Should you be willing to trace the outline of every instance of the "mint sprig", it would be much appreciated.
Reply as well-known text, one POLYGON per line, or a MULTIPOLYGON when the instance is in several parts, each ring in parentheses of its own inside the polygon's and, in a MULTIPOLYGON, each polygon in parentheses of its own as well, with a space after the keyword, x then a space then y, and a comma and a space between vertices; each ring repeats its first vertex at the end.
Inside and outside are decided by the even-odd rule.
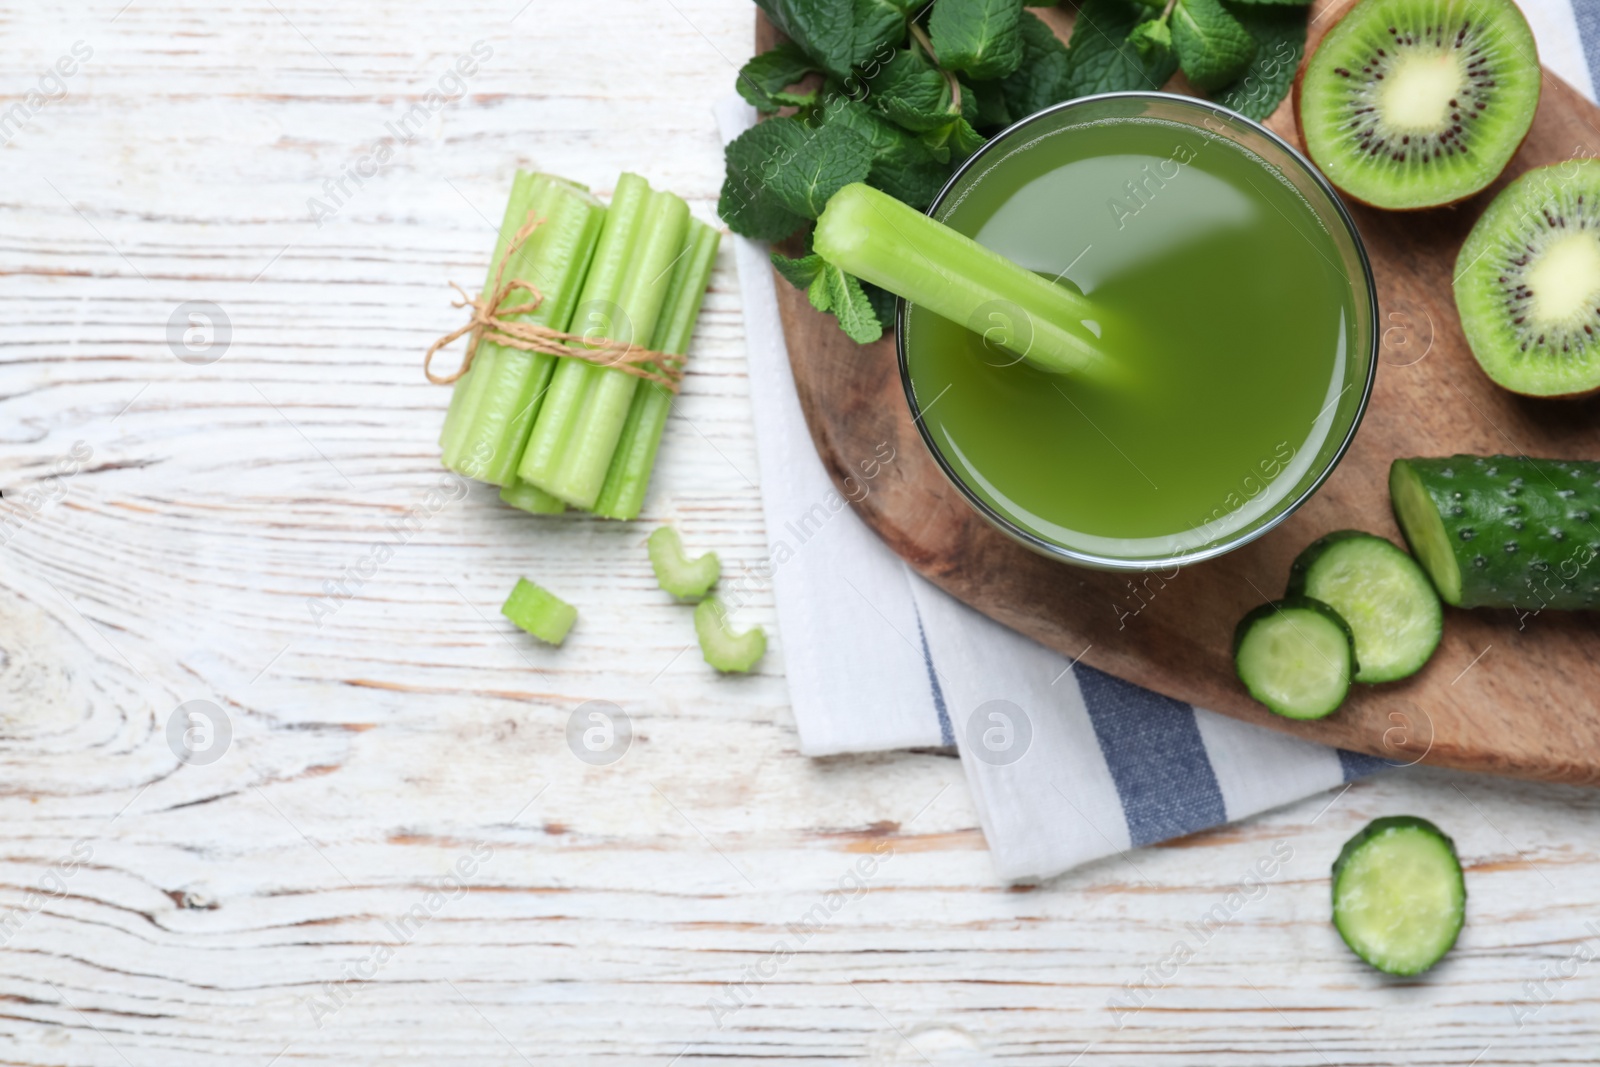
MULTIPOLYGON (((1087 94, 1160 89, 1181 66, 1191 85, 1223 104, 1257 120, 1271 113, 1287 93, 1306 41, 1305 0, 1078 0, 1075 29, 1064 46, 1046 20, 1014 0, 852 0, 754 0, 788 41, 746 62, 735 81, 741 96, 768 118, 730 143, 718 212, 737 235, 775 242, 809 230, 831 196, 846 183, 863 181, 920 210, 926 208, 956 167, 1002 128, 1043 108, 1087 94)), ((774 267, 792 284, 806 290, 813 306, 835 315, 850 338, 865 343, 880 337, 893 315, 894 297, 824 263, 808 251, 798 260, 774 254, 774 267)))

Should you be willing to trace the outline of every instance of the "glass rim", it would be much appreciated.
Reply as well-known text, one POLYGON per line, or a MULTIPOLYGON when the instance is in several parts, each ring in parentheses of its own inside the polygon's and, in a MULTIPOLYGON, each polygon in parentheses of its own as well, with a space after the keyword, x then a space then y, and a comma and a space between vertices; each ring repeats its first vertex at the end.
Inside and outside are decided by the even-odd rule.
POLYGON ((1109 100, 1126 99, 1172 103, 1217 116, 1261 135, 1285 152, 1331 203, 1352 242, 1365 283, 1369 317, 1368 364, 1362 391, 1342 440, 1304 490, 1282 504, 1265 519, 1218 542, 1197 549, 1154 557, 1128 558, 1104 555, 1060 545, 1021 527, 980 498, 952 468, 927 426, 913 388, 905 344, 908 301, 897 296, 895 321, 897 361, 902 385, 917 431, 945 477, 989 523, 1014 540, 1046 556, 1095 569, 1128 572, 1145 572, 1189 565, 1222 556, 1265 535, 1294 513, 1321 488, 1350 448, 1364 418, 1374 386, 1379 353, 1379 310, 1375 279, 1365 243, 1346 204, 1328 179, 1300 152, 1284 138, 1253 119, 1211 101, 1161 91, 1131 91, 1094 94, 1049 106, 1006 127, 957 167, 924 212, 932 218, 966 173, 988 154, 1042 120, 1062 112, 1109 100))

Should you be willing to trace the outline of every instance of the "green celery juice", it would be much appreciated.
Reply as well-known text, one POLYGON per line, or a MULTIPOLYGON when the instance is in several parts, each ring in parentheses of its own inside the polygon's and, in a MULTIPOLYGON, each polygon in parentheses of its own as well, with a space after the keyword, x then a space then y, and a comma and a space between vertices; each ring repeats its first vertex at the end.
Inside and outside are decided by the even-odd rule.
POLYGON ((1095 555, 1124 559, 1179 554, 1222 539, 1278 507, 1307 472, 1332 431, 1355 335, 1355 295, 1333 238, 1311 206, 1276 170, 1245 148, 1207 131, 1154 118, 1132 118, 1068 127, 977 163, 971 185, 935 213, 942 221, 1027 268, 1078 289, 1093 303, 1100 348, 1125 372, 1115 385, 1039 371, 975 332, 913 305, 908 311, 904 349, 909 376, 927 434, 958 479, 1000 516, 1041 539, 1095 555))

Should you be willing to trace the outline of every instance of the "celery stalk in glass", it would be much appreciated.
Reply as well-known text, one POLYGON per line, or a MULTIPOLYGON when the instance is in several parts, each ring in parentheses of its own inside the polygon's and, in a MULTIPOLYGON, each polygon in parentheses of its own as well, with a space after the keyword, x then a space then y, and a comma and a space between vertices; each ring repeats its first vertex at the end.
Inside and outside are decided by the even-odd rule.
POLYGON ((1118 368, 1096 347, 1096 335, 1084 324, 1097 319, 1096 309, 1085 297, 1016 264, 941 223, 867 185, 856 183, 844 186, 827 204, 814 232, 813 248, 828 263, 967 327, 984 326, 984 334, 1041 369, 1057 373, 1077 373, 1100 379, 1115 378, 1118 368))
MULTIPOLYGON (((636 518, 641 511, 674 394, 659 384, 643 380, 637 389, 594 512, 602 517, 626 520, 636 518)), ((670 355, 686 355, 713 269, 720 240, 720 231, 704 222, 691 219, 687 250, 675 264, 662 314, 658 322, 651 348, 670 355)))

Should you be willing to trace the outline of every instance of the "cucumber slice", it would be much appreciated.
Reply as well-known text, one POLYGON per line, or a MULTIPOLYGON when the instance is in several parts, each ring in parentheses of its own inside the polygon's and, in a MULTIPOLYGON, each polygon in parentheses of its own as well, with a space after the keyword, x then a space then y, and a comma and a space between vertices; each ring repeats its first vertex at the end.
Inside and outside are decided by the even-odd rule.
POLYGON ((520 578, 502 608, 502 613, 521 629, 539 639, 556 646, 561 645, 577 618, 577 609, 526 578, 520 578))
POLYGON ((749 672, 765 654, 767 642, 764 630, 759 625, 741 634, 734 634, 728 629, 726 607, 717 596, 709 596, 698 604, 694 612, 694 620, 697 636, 705 661, 721 673, 749 672))
POLYGON ((1291 567, 1287 594, 1309 596, 1330 605, 1351 628, 1359 668, 1354 680, 1365 683, 1394 681, 1415 674, 1430 658, 1442 637, 1442 609, 1438 595, 1424 571, 1409 555, 1384 538, 1360 531, 1346 530, 1329 534, 1307 546, 1291 567))
POLYGON ((1278 715, 1293 719, 1320 719, 1339 708, 1358 669, 1350 627, 1331 606, 1310 597, 1300 595, 1263 605, 1245 615, 1236 629, 1234 646, 1236 671, 1253 697, 1278 715))
POLYGON ((663 590, 680 599, 694 601, 701 599, 720 577, 720 561, 714 552, 708 552, 692 560, 687 558, 677 531, 670 526, 663 526, 652 532, 647 541, 649 557, 659 585, 663 590))
POLYGON ((1464 922, 1466 887, 1453 841, 1430 821, 1409 815, 1376 819, 1346 843, 1332 866, 1333 921, 1344 942, 1363 960, 1382 972, 1403 977, 1420 973, 1435 965, 1454 945, 1464 922))

